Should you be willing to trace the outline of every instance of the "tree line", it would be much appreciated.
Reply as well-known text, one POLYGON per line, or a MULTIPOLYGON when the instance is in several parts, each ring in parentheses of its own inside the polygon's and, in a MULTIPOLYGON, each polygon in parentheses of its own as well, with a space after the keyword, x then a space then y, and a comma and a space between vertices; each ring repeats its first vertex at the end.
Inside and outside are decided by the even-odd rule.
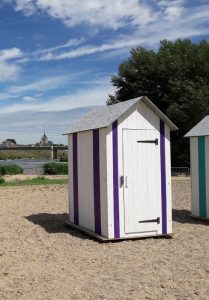
POLYGON ((131 50, 130 57, 120 64, 117 75, 112 76, 111 82, 116 89, 114 95, 109 95, 107 102, 108 105, 141 96, 146 96, 180 129, 172 133, 171 137, 172 147, 172 166, 189 166, 189 140, 183 137, 193 126, 209 113, 209 44, 205 39, 197 43, 193 43, 190 39, 178 40, 174 41, 162 40, 157 51, 150 50, 140 47, 131 50))

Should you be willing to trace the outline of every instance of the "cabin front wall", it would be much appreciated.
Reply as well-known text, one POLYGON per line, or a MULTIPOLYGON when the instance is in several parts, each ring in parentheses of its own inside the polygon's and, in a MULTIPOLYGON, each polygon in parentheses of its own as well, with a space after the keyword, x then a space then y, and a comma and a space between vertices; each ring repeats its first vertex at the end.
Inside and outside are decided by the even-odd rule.
MULTIPOLYGON (((171 189, 171 176, 170 153, 170 131, 167 125, 156 116, 142 101, 137 107, 135 106, 115 122, 108 127, 107 142, 107 169, 108 217, 108 238, 125 238, 137 236, 137 237, 172 234, 171 189), (160 221, 155 231, 143 232, 125 233, 124 188, 124 184, 121 186, 121 177, 122 175, 124 180, 123 135, 123 129, 148 130, 155 130, 156 137, 159 142, 159 146, 156 146, 156 166, 158 175, 156 178, 157 191, 156 195, 158 204, 157 207, 157 213, 160 217, 160 221)), ((135 160, 135 158, 131 156, 131 159, 135 160)), ((137 184, 137 177, 135 183, 133 184, 137 184)))
POLYGON ((191 207, 193 216, 204 218, 209 218, 209 185, 208 181, 209 175, 209 136, 202 136, 198 137, 190 137, 190 154, 191 176, 192 200, 191 207))
POLYGON ((69 206, 69 218, 70 222, 88 230, 96 233, 105 237, 108 235, 107 220, 107 193, 106 148, 106 129, 96 129, 72 134, 68 135, 69 153, 69 206))

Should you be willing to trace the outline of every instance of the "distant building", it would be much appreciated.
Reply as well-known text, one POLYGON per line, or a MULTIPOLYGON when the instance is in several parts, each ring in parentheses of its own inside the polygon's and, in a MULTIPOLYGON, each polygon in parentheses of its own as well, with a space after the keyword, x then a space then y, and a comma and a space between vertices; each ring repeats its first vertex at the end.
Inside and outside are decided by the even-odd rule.
POLYGON ((53 142, 48 140, 48 138, 45 133, 44 131, 44 134, 41 139, 39 143, 36 143, 40 146, 49 146, 53 145, 53 142))
POLYGON ((11 141, 6 140, 4 141, 0 144, 0 147, 16 147, 16 144, 11 142, 11 141))

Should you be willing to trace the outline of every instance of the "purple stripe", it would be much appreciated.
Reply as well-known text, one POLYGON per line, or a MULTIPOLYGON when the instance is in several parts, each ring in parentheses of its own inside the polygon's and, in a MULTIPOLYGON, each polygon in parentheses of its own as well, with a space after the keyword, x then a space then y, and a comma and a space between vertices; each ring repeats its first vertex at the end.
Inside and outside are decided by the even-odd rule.
POLYGON ((120 232, 119 213, 119 196, 118 177, 118 134, 117 121, 115 121, 112 125, 112 135, 113 141, 112 139, 113 145, 113 190, 114 210, 114 236, 115 238, 119 238, 120 236, 120 232))
POLYGON ((73 185, 74 203, 74 224, 78 225, 79 223, 79 216, 78 199, 78 163, 77 146, 77 133, 73 133, 73 185))
POLYGON ((93 131, 93 165, 94 185, 94 209, 95 227, 95 231, 97 234, 101 234, 101 217, 100 198, 100 159, 99 152, 100 148, 99 141, 99 131, 100 130, 96 129, 94 130, 93 131))
POLYGON ((160 151, 161 169, 161 195, 162 213, 162 234, 167 234, 167 205, 166 200, 167 202, 166 191, 166 175, 165 156, 165 126, 163 121, 161 119, 160 121, 160 151))

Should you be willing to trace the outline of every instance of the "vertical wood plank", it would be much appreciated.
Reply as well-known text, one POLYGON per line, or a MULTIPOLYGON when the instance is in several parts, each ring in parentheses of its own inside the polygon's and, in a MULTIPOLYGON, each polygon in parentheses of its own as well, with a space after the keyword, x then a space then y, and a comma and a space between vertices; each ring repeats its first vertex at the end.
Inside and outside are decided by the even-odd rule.
POLYGON ((208 219, 209 217, 209 184, 208 180, 209 176, 209 136, 206 136, 205 139, 205 165, 206 171, 205 169, 206 173, 205 175, 206 177, 206 214, 208 219))
POLYGON ((94 181, 94 211, 95 227, 95 231, 96 233, 101 235, 101 221, 100 194, 100 150, 99 129, 94 129, 93 132, 93 169, 94 177, 93 175, 94 181))
POLYGON ((106 143, 106 151, 107 161, 106 159, 107 167, 107 196, 108 202, 107 200, 107 205, 108 219, 107 217, 108 225, 108 238, 114 238, 114 210, 113 191, 113 157, 112 142, 113 140, 112 135, 113 137, 112 128, 112 124, 107 128, 106 143))
POLYGON ((202 217, 206 218, 206 186, 205 167, 205 137, 203 136, 199 136, 201 137, 198 137, 198 167, 199 173, 199 216, 202 217))
POLYGON ((93 168, 93 136, 92 130, 87 131, 78 133, 78 185, 79 207, 79 225, 83 227, 92 231, 96 230, 95 229, 94 214, 94 191, 93 168))
POLYGON ((170 131, 169 127, 165 124, 165 149, 166 167, 166 190, 167 202, 166 200, 167 206, 167 234, 171 234, 172 232, 172 200, 171 181, 171 160, 170 137, 170 131))
POLYGON ((167 234, 167 204, 166 185, 166 177, 165 154, 165 125, 163 121, 161 119, 160 121, 160 151, 161 169, 161 192, 162 210, 162 234, 167 234))
POLYGON ((70 222, 74 223, 74 201, 73 184, 73 135, 71 134, 69 135, 68 136, 68 167, 69 173, 68 177, 69 183, 68 188, 69 206, 69 218, 70 222))
POLYGON ((190 161, 191 175, 191 179, 192 199, 191 207, 192 211, 192 215, 197 216, 199 216, 199 184, 198 165, 198 138, 196 137, 190 137, 190 161))
MULTIPOLYGON (((99 155, 100 159, 100 202, 101 208, 100 206, 101 212, 101 235, 105 237, 108 237, 108 206, 107 185, 107 158, 106 143, 107 129, 102 127, 99 131, 100 147, 99 151, 100 151, 99 155)), ((110 157, 108 157, 109 161, 110 157)))
POLYGON ((77 226, 79 223, 79 212, 78 195, 78 155, 77 150, 78 152, 77 145, 77 133, 73 133, 73 186, 74 204, 74 222, 77 226))
POLYGON ((119 182, 118 173, 118 132, 117 128, 118 124, 116 120, 112 125, 113 137, 113 189, 114 209, 114 234, 115 238, 119 238, 120 236, 120 230, 119 211, 119 189, 118 180, 119 182))

